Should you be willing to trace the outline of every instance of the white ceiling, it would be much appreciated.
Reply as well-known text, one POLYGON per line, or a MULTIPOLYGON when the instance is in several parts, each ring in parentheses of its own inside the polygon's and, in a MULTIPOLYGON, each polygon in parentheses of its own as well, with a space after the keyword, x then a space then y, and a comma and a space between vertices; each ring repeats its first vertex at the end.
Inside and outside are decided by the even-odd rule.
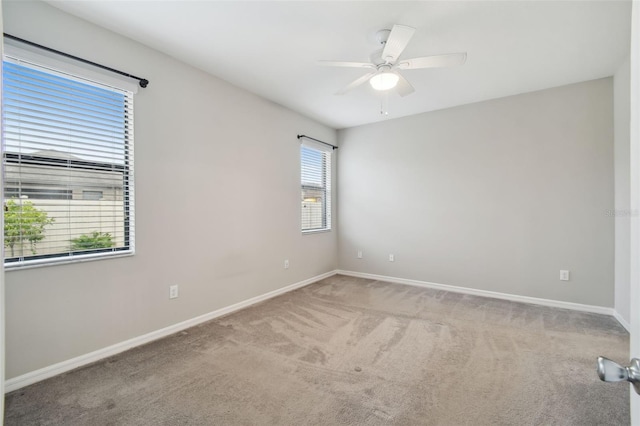
POLYGON ((397 23, 415 27, 417 31, 401 58, 467 51, 469 59, 461 68, 409 70, 402 72, 417 90, 403 99, 394 93, 389 96, 389 118, 398 117, 614 75, 629 51, 631 1, 422 1, 418 2, 270 1, 71 1, 48 1, 54 6, 143 43, 243 88, 335 128, 344 128, 387 119, 380 115, 380 96, 367 83, 340 97, 333 94, 365 72, 358 69, 321 67, 316 64, 318 60, 368 61, 369 55, 380 47, 375 40, 376 31, 397 23))

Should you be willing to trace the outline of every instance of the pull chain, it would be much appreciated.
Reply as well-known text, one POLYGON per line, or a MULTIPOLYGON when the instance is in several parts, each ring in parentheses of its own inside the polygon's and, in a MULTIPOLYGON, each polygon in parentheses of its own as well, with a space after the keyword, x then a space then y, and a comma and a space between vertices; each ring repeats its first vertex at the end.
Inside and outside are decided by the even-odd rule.
POLYGON ((385 91, 380 92, 380 114, 384 116, 388 116, 389 114, 389 90, 385 90, 385 91))

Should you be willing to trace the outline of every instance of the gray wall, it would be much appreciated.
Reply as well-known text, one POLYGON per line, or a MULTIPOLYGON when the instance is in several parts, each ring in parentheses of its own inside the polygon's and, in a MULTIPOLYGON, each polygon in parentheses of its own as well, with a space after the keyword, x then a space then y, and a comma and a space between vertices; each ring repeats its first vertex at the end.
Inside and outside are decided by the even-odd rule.
POLYGON ((149 88, 141 89, 135 100, 136 256, 126 258, 8 272, 6 276, 6 369, 7 379, 129 339, 335 269, 337 265, 337 232, 302 235, 300 229, 299 150, 296 134, 304 133, 333 143, 336 139, 335 131, 159 53, 41 3, 4 2, 4 28, 8 33, 149 78, 149 88), (170 284, 180 285, 180 298, 168 300, 170 284), (290 269, 283 270, 283 259, 290 259, 290 269))
POLYGON ((614 136, 615 204, 615 309, 626 322, 630 323, 630 217, 631 213, 630 206, 630 61, 628 57, 614 76, 614 136))
POLYGON ((609 307, 614 304, 614 219, 606 213, 613 208, 613 78, 598 80, 412 116, 340 131, 339 179, 339 265, 340 269, 534 297, 609 307), (559 269, 571 270, 571 281, 559 281, 559 269), (356 259, 357 249, 363 250, 363 259, 356 259), (389 253, 395 254, 395 262, 388 262, 389 253))

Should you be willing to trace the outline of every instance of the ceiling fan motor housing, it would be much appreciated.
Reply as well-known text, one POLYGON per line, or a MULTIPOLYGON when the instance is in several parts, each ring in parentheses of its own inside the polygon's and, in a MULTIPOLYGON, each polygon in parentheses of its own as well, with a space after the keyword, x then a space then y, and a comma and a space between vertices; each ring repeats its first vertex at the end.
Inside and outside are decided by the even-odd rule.
POLYGON ((384 45, 387 41, 391 32, 391 30, 387 29, 381 29, 383 30, 379 30, 376 34, 376 38, 379 42, 380 44, 384 45))

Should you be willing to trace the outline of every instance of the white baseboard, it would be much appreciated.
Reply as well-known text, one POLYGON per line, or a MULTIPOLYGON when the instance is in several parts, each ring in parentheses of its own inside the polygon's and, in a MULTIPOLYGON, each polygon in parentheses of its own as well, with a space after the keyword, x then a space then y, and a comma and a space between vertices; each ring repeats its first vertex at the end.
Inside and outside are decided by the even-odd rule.
MULTIPOLYGON (((539 305, 607 315, 614 316, 619 322, 621 319, 612 308, 546 299, 524 296, 510 294, 442 284, 423 281, 400 278, 357 272, 352 271, 338 270, 337 274, 369 279, 391 282, 420 287, 447 291, 472 295, 495 298, 505 300, 539 305)), ((625 324, 621 324, 626 328, 625 324)))
POLYGON ((631 331, 631 327, 629 322, 627 321, 614 309, 612 314, 615 319, 630 333, 631 331))
POLYGON ((4 384, 5 393, 13 391, 29 385, 63 373, 117 354, 133 348, 170 335, 210 320, 291 291, 335 275, 337 271, 331 271, 293 284, 205 314, 128 340, 58 363, 6 380, 4 384))
POLYGON ((415 280, 342 270, 334 270, 252 298, 170 326, 92 352, 6 380, 4 386, 5 393, 13 391, 29 385, 100 360, 200 324, 207 321, 305 286, 337 274, 434 289, 532 304, 609 315, 614 317, 629 332, 631 326, 612 308, 515 295, 415 280))

